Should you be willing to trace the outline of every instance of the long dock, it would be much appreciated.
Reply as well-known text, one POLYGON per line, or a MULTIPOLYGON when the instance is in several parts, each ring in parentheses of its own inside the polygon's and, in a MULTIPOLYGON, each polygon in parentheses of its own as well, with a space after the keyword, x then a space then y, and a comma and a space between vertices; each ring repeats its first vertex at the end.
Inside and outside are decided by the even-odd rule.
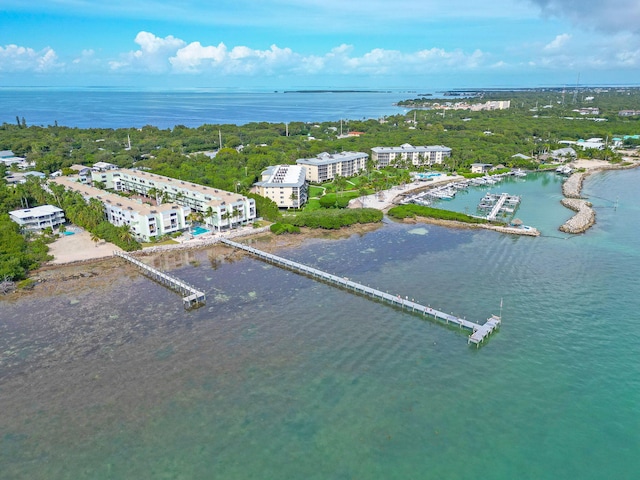
POLYGON ((140 268, 144 273, 153 279, 177 291, 183 295, 183 304, 185 308, 189 308, 200 305, 206 304, 206 296, 204 292, 198 290, 185 282, 142 262, 123 252, 114 251, 114 255, 124 259, 140 268))
POLYGON ((488 319, 486 323, 481 325, 453 315, 420 304, 400 295, 394 295, 366 286, 343 277, 338 276, 257 249, 246 245, 222 238, 221 243, 247 252, 265 261, 321 280, 371 298, 389 303, 413 313, 420 314, 442 320, 447 324, 451 323, 472 331, 467 342, 479 345, 494 331, 501 325, 501 318, 494 315, 488 319))

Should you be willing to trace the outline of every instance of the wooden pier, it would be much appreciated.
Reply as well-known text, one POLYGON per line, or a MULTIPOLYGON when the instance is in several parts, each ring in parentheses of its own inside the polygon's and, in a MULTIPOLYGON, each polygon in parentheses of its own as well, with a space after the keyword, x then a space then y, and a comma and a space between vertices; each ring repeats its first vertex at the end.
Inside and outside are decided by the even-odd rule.
POLYGON ((183 295, 183 305, 187 308, 206 304, 206 296, 204 292, 198 290, 194 287, 181 280, 171 276, 166 273, 161 271, 142 262, 123 252, 114 251, 114 255, 126 260, 140 268, 146 275, 162 284, 171 288, 177 291, 183 295))
POLYGON ((478 345, 501 325, 501 317, 494 315, 489 318, 485 324, 481 325, 453 315, 420 304, 400 295, 394 295, 366 286, 343 277, 337 276, 254 248, 246 245, 222 238, 221 243, 243 250, 259 258, 268 262, 314 278, 319 279, 331 284, 380 301, 386 302, 409 312, 441 320, 448 324, 454 324, 472 331, 467 342, 478 345))

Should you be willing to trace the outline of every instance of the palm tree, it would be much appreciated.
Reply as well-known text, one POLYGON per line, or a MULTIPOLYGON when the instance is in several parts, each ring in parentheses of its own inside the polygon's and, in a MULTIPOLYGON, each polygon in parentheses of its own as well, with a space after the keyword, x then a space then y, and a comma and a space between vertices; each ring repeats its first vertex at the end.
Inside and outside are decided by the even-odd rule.
POLYGON ((95 246, 97 247, 99 240, 100 242, 100 238, 96 233, 92 232, 91 232, 91 236, 90 238, 93 243, 94 241, 95 246))
MULTIPOLYGON (((242 212, 240 208, 238 207, 233 207, 232 213, 232 217, 235 219, 240 217, 242 212)), ((236 224, 238 223, 240 222, 236 222, 236 224)))
POLYGON ((217 212, 214 212, 211 206, 208 206, 205 212, 205 217, 209 219, 209 222, 214 229, 215 230, 214 220, 214 216, 217 217, 217 212))

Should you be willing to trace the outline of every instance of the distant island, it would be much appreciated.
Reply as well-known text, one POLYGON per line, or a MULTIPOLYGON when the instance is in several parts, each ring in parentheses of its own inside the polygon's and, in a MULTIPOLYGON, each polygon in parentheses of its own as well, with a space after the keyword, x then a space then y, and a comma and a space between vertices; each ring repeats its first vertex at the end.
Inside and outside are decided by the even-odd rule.
POLYGON ((375 90, 344 90, 322 89, 315 89, 311 90, 286 90, 282 93, 391 93, 391 91, 375 90))

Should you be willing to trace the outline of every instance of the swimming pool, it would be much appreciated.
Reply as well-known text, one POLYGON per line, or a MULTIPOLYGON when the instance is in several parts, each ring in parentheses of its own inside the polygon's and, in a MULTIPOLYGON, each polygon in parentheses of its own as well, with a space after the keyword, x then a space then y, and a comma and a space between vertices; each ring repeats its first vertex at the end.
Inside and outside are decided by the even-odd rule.
POLYGON ((66 236, 73 235, 76 233, 72 231, 66 231, 62 233, 66 236))
POLYGON ((434 177, 437 177, 443 175, 440 173, 431 172, 429 173, 420 173, 416 174, 416 177, 419 179, 430 179, 434 177))
POLYGON ((210 230, 208 230, 202 227, 198 226, 196 227, 194 227, 191 231, 192 235, 196 236, 199 235, 210 232, 210 230))

